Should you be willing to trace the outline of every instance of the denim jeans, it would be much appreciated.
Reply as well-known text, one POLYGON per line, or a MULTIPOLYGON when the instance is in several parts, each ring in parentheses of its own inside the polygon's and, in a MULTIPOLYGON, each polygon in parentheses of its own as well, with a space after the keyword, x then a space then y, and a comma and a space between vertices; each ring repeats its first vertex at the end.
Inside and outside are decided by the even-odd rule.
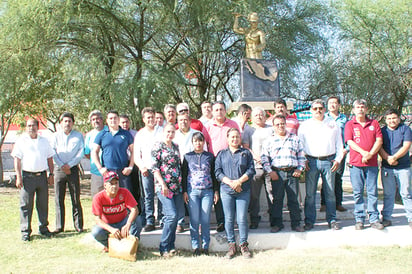
MULTIPOLYGON (((269 198, 268 197, 268 187, 267 186, 271 184, 269 176, 266 174, 262 168, 256 168, 256 173, 254 177, 253 178, 251 185, 251 197, 249 206, 250 220, 252 224, 258 224, 260 220, 259 211, 260 213, 260 197, 262 185, 265 187, 265 191, 269 210, 271 210, 272 206, 272 204, 269 198)), ((269 187, 270 190, 272 188, 270 187, 269 187)))
POLYGON ((292 228, 299 226, 301 220, 300 209, 298 199, 298 190, 299 178, 292 177, 293 171, 277 171, 279 179, 276 181, 272 181, 272 191, 274 199, 273 203, 272 212, 272 217, 271 224, 276 226, 283 227, 283 222, 282 218, 283 214, 283 203, 285 191, 287 195, 287 203, 290 214, 292 228))
POLYGON ((332 162, 334 156, 331 156, 330 159, 324 160, 319 160, 314 158, 308 157, 309 165, 309 169, 306 173, 306 194, 304 211, 305 213, 305 223, 310 224, 314 224, 316 220, 316 195, 319 176, 321 176, 325 193, 326 203, 326 219, 328 223, 336 221, 336 202, 334 190, 335 184, 335 172, 331 172, 332 162))
MULTIPOLYGON (((336 206, 340 206, 342 205, 343 193, 342 182, 342 178, 345 168, 345 166, 346 154, 341 161, 339 166, 335 173, 335 192, 336 206)), ((325 205, 326 204, 325 200, 325 196, 323 188, 323 184, 322 183, 321 194, 321 205, 325 205)))
MULTIPOLYGON (((148 170, 148 176, 146 177, 142 175, 141 177, 144 194, 144 210, 145 224, 148 225, 155 225, 154 208, 155 208, 154 203, 155 188, 154 185, 154 177, 152 172, 148 170)), ((162 205, 159 199, 158 206, 158 220, 162 220, 162 205)))
POLYGON ((225 228, 227 239, 229 243, 235 243, 234 221, 236 213, 237 222, 239 230, 239 244, 247 242, 248 236, 248 222, 247 217, 250 198, 250 190, 244 191, 234 194, 229 194, 221 190, 221 199, 224 213, 225 223, 225 228))
POLYGON ((355 221, 365 223, 365 217, 364 200, 363 195, 365 186, 366 186, 367 196, 367 209, 369 216, 369 222, 372 223, 379 221, 379 213, 377 208, 378 202, 377 180, 378 172, 378 167, 360 167, 352 166, 350 169, 350 177, 352 186, 355 205, 354 209, 355 221))
MULTIPOLYGON (((110 232, 98 225, 95 225, 92 230, 92 234, 95 239, 102 244, 107 247, 108 245, 108 237, 110 233, 110 232)), ((141 220, 138 215, 135 220, 131 225, 129 233, 134 236, 140 238, 140 234, 142 226, 141 225, 141 220)), ((128 217, 127 215, 123 220, 117 223, 110 224, 112 227, 120 229, 127 223, 128 217)))
POLYGON ((159 249, 160 252, 168 252, 173 249, 175 249, 175 239, 177 223, 179 214, 184 211, 184 206, 183 197, 182 193, 175 194, 172 198, 165 197, 159 192, 157 192, 158 197, 162 203, 163 209, 163 229, 159 249))
POLYGON ((384 194, 384 200, 382 212, 383 218, 385 220, 391 220, 391 216, 393 211, 396 191, 396 187, 398 187, 403 203, 405 209, 408 222, 412 222, 412 187, 411 168, 401 169, 394 169, 382 167, 381 176, 383 186, 384 194))
POLYGON ((189 206, 190 226, 190 231, 192 247, 193 249, 200 248, 199 239, 199 225, 201 225, 201 229, 202 249, 209 249, 210 237, 210 215, 214 197, 212 189, 190 189, 190 186, 188 192, 189 199, 188 208, 189 206))

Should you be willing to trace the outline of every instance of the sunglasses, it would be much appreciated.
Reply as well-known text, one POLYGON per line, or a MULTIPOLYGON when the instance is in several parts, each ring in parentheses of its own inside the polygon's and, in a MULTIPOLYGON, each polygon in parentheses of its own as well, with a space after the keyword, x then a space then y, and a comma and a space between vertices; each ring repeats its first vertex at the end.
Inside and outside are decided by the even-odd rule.
POLYGON ((323 110, 325 108, 321 107, 313 107, 312 109, 315 111, 319 110, 323 110))
POLYGON ((179 110, 178 114, 179 112, 179 114, 184 112, 188 112, 190 110, 186 109, 182 109, 180 110, 179 110))

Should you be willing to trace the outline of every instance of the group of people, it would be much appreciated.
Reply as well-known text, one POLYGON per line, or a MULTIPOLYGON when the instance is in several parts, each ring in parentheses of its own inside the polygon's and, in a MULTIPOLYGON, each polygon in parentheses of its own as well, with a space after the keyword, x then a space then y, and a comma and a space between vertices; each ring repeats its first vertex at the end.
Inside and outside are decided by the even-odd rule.
POLYGON ((336 217, 336 210, 347 211, 342 205, 342 179, 347 153, 355 206, 355 229, 363 229, 367 213, 372 228, 381 229, 390 225, 397 186, 402 198, 409 224, 412 229, 412 195, 409 150, 412 140, 411 128, 400 123, 400 116, 395 109, 385 112, 386 126, 381 129, 377 121, 368 118, 366 100, 356 100, 353 104, 353 119, 348 121, 345 115, 339 112, 340 98, 333 96, 326 101, 314 100, 311 105, 312 118, 300 124, 294 116, 288 114, 286 103, 282 98, 274 102, 275 114, 268 119, 264 109, 243 104, 238 109, 236 118, 228 119, 224 102, 205 102, 201 104, 202 114, 199 120, 191 118, 189 104, 166 105, 163 114, 148 106, 141 110, 144 127, 137 131, 130 129, 130 118, 113 111, 108 111, 105 126, 102 113, 96 110, 90 113, 89 118, 93 130, 87 133, 84 141, 81 133, 73 130, 74 115, 66 112, 60 118, 61 130, 56 132, 50 141, 38 134, 38 121, 30 118, 25 125, 27 133, 16 142, 13 151, 17 176, 16 186, 21 189, 20 203, 22 240, 29 241, 31 233, 31 219, 35 192, 40 234, 49 237, 54 234, 48 230, 48 184, 54 184, 56 195, 56 234, 64 231, 64 198, 67 185, 71 196, 75 231, 83 232, 83 214, 80 201, 79 162, 85 156, 91 160, 91 193, 93 197, 92 210, 97 223, 92 232, 93 236, 107 248, 109 233, 118 239, 131 235, 139 238, 142 227, 145 233, 156 229, 155 214, 163 230, 159 247, 160 255, 167 258, 176 254, 175 241, 176 232, 183 232, 185 228, 185 210, 189 213, 191 241, 194 255, 209 254, 211 209, 214 205, 218 232, 226 231, 229 246, 226 258, 233 258, 237 253, 234 225, 236 219, 239 231, 239 245, 242 256, 249 259, 252 255, 248 247, 248 230, 259 228, 260 194, 263 185, 269 209, 271 232, 276 233, 284 228, 282 220, 285 192, 293 231, 302 232, 312 230, 316 221, 316 195, 319 176, 322 180, 321 209, 326 211, 326 219, 331 230, 341 229, 336 217), (384 189, 383 218, 379 219, 377 187, 378 153, 382 158, 381 178, 384 189), (304 197, 304 221, 302 225, 299 196, 304 197), (365 186, 367 193, 367 212, 364 206, 363 194, 365 186), (155 213, 155 200, 159 201, 155 213), (300 183, 303 177, 305 184, 300 183))

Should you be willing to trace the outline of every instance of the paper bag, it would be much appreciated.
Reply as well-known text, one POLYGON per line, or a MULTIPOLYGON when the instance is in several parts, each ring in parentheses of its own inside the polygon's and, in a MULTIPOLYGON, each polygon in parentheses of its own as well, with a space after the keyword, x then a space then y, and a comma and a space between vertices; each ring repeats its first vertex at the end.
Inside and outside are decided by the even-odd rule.
POLYGON ((118 258, 130 261, 136 261, 136 254, 138 246, 139 240, 139 239, 131 235, 130 234, 127 238, 123 238, 120 240, 116 239, 113 235, 110 235, 108 241, 109 252, 108 253, 110 257, 118 258))

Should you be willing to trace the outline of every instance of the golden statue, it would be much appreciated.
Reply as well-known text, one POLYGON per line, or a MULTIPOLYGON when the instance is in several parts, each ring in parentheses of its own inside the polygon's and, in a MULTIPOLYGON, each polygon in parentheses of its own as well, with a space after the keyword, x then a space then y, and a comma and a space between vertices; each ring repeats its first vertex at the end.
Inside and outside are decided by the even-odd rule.
POLYGON ((266 45, 265 37, 265 33, 257 28, 259 18, 257 12, 253 12, 248 15, 247 19, 249 20, 250 27, 245 29, 238 26, 238 20, 242 15, 238 13, 234 13, 235 19, 233 27, 234 32, 238 34, 245 35, 246 49, 246 58, 257 59, 262 59, 262 52, 266 45))

